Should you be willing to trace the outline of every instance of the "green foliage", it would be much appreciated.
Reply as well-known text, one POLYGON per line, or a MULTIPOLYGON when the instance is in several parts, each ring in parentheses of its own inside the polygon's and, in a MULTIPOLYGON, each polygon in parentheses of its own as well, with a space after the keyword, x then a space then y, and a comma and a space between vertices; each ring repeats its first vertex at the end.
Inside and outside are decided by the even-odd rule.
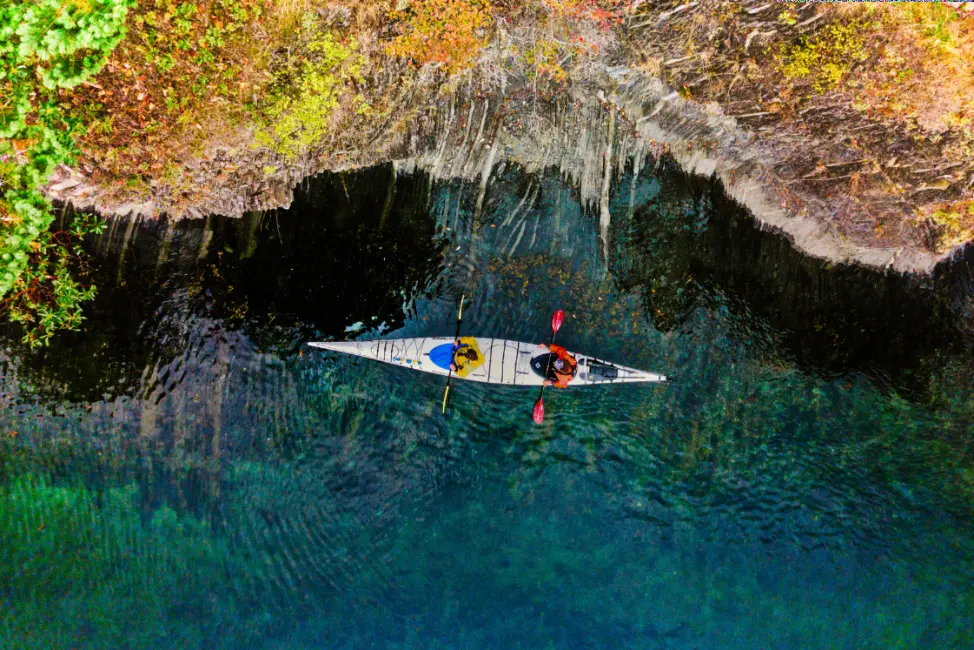
POLYGON ((94 216, 81 214, 74 217, 69 229, 55 232, 45 229, 31 244, 32 253, 26 257, 26 265, 4 303, 11 321, 25 325, 24 343, 32 347, 46 345, 57 330, 79 330, 82 320, 82 304, 95 296, 95 286, 82 286, 74 276, 73 272, 84 265, 83 239, 88 233, 101 234, 106 224, 94 216))
POLYGON ((951 204, 940 204, 928 217, 934 223, 939 232, 938 250, 945 251, 957 245, 971 240, 974 236, 974 201, 962 201, 951 204))
MULTIPOLYGON (((290 157, 301 154, 320 141, 329 130, 338 108, 352 85, 363 82, 364 57, 357 53, 358 45, 354 38, 342 43, 330 32, 322 32, 314 15, 305 15, 298 37, 306 44, 290 56, 275 74, 276 91, 272 93, 269 105, 264 111, 269 124, 257 136, 258 142, 290 157)), ((363 96, 357 93, 352 99, 352 105, 357 112, 367 112, 369 108, 363 96)))
POLYGON ((785 24, 790 26, 795 25, 798 21, 795 13, 786 9, 778 14, 778 20, 785 24))
POLYGON ((77 248, 59 249, 74 237, 58 237, 47 232, 53 220, 50 203, 39 190, 58 165, 72 162, 75 153, 74 136, 80 131, 77 121, 65 117, 56 106, 57 90, 72 88, 96 75, 124 35, 124 19, 134 0, 23 0, 0 7, 0 196, 0 298, 15 293, 4 302, 10 317, 29 326, 27 338, 32 345, 48 341, 53 330, 62 327, 75 328, 80 318, 80 302, 93 296, 93 289, 82 289, 70 274, 69 261, 77 255, 77 248))
POLYGON ((38 81, 43 89, 72 88, 96 75, 112 51, 124 36, 123 20, 134 0, 38 0, 13 2, 0 8, 0 123, 0 138, 21 137, 21 132, 27 129, 29 118, 35 107, 32 100, 38 81))
POLYGON ((96 74, 104 64, 111 52, 124 36, 123 23, 133 0, 39 0, 28 4, 21 3, 10 6, 9 11, 19 24, 16 29, 17 39, 11 39, 3 48, 5 57, 16 42, 17 56, 24 60, 33 59, 38 62, 36 71, 44 87, 49 89, 74 87, 96 74))
POLYGON ((855 21, 845 24, 837 23, 831 24, 811 36, 802 36, 796 44, 783 47, 779 54, 779 65, 781 73, 789 80, 806 79, 810 81, 815 92, 822 93, 836 88, 856 64, 866 61, 869 56, 866 46, 866 37, 869 25, 861 21, 855 21))

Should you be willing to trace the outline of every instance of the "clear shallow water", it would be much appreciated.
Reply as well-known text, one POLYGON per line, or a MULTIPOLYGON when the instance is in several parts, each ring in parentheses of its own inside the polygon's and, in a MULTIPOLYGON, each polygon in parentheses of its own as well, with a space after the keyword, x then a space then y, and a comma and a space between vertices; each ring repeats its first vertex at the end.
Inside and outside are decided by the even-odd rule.
POLYGON ((64 336, 46 353, 28 354, 10 330, 3 334, 0 427, 0 636, 3 647, 448 648, 971 648, 974 605, 972 337, 963 294, 941 279, 925 287, 803 260, 774 237, 755 232, 709 186, 687 182, 664 168, 617 184, 608 264, 600 259, 596 223, 558 178, 503 171, 481 200, 476 186, 430 184, 423 176, 394 178, 389 168, 314 180, 290 211, 245 219, 118 227, 100 243, 99 295, 83 333, 64 336), (464 332, 530 341, 545 341, 553 308, 569 312, 558 341, 571 348, 675 376, 666 387, 626 386, 548 393, 545 425, 531 424, 534 391, 457 383, 446 416, 438 413, 443 381, 428 375, 308 350, 303 342, 341 336, 356 322, 390 337, 451 334, 460 293, 468 295, 464 332))

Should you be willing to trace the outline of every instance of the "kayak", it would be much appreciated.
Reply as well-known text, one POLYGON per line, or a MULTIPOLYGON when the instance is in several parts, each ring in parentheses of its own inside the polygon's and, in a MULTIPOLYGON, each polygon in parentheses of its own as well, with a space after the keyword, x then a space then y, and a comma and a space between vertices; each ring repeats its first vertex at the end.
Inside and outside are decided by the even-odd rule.
MULTIPOLYGON (((460 367, 451 375, 462 379, 484 383, 523 386, 539 386, 543 384, 552 353, 535 344, 500 339, 473 337, 460 337, 460 367)), ((311 342, 312 347, 348 354, 429 373, 445 376, 450 375, 449 365, 454 358, 454 339, 447 337, 433 337, 349 342, 311 342)), ((638 370, 585 355, 569 352, 577 362, 576 373, 567 386, 579 386, 630 383, 665 382, 665 375, 638 370)))

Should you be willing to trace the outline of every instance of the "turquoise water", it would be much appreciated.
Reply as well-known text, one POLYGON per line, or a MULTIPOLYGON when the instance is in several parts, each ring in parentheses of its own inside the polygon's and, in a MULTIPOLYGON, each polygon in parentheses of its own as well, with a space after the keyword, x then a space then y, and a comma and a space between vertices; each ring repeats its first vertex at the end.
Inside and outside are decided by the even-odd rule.
POLYGON ((478 185, 432 183, 423 176, 395 177, 390 167, 309 181, 290 210, 237 220, 114 225, 103 240, 92 242, 100 291, 81 333, 60 336, 49 351, 27 353, 12 329, 0 333, 0 647, 9 648, 970 648, 974 642, 974 453, 974 334, 965 264, 923 285, 803 259, 776 237, 758 232, 708 184, 688 181, 665 166, 616 183, 606 261, 596 219, 579 206, 576 192, 557 176, 501 170, 482 198, 478 185), (553 309, 568 313, 557 342, 573 349, 675 377, 664 386, 614 386, 547 393, 545 424, 531 423, 534 390, 456 383, 446 416, 440 414, 442 378, 308 349, 306 341, 452 334, 460 295, 466 295, 464 333, 540 342, 547 339, 553 309))

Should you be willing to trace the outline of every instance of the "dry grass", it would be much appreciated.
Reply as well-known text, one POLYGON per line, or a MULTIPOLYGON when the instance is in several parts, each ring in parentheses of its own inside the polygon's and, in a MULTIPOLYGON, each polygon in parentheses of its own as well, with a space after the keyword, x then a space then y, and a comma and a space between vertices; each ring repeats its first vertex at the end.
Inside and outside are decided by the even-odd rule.
POLYGON ((974 103, 974 17, 962 16, 952 9, 938 4, 909 3, 906 7, 875 6, 870 12, 874 16, 873 30, 870 34, 874 55, 858 90, 864 107, 880 115, 915 121, 920 128, 929 133, 940 133, 954 128, 974 103))
POLYGON ((314 14, 320 17, 325 24, 343 28, 348 30, 359 38, 382 29, 388 21, 388 16, 399 3, 395 0, 343 0, 339 2, 324 2, 320 0, 272 0, 268 15, 273 19, 269 27, 279 34, 286 35, 299 26, 303 17, 309 14, 314 14))

